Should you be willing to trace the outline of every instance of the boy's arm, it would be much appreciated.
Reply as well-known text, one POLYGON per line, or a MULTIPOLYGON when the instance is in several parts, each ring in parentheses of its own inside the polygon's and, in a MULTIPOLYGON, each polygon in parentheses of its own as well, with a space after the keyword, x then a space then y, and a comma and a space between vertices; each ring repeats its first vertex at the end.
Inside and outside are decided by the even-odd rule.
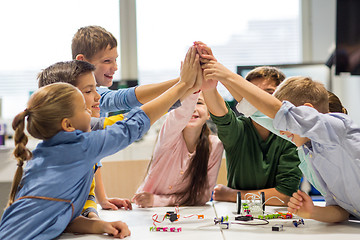
POLYGON ((311 218, 318 221, 333 223, 345 221, 349 219, 349 213, 345 210, 339 206, 335 205, 331 206, 321 207, 320 206, 316 206, 315 205, 313 214, 311 218))
POLYGON ((204 99, 208 108, 209 112, 215 116, 220 117, 225 115, 228 113, 228 109, 227 108, 224 100, 215 87, 211 89, 205 90, 203 92, 204 99))
POLYGON ((299 216, 304 218, 313 219, 318 221, 334 223, 336 222, 340 222, 344 221, 348 219, 350 214, 345 210, 339 206, 335 205, 323 207, 318 206, 314 206, 314 204, 310 196, 302 191, 298 190, 298 191, 294 193, 290 200, 288 204, 288 211, 293 213, 299 216))
POLYGON ((156 98, 173 86, 180 80, 179 76, 178 78, 159 83, 150 84, 137 86, 135 89, 135 94, 138 100, 141 104, 144 104, 156 98))
POLYGON ((282 104, 278 99, 259 88, 255 85, 249 82, 237 74, 232 72, 221 64, 215 61, 211 61, 201 66, 204 70, 205 80, 210 79, 220 81, 228 90, 234 94, 233 97, 236 99, 244 97, 255 107, 260 111, 271 118, 274 118, 277 112, 280 108, 282 104))
POLYGON ((122 110, 129 110, 135 107, 138 107, 142 105, 138 100, 135 93, 135 87, 128 88, 124 89, 112 90, 105 88, 101 87, 97 87, 97 91, 100 95, 101 96, 100 101, 100 106, 101 112, 110 112, 122 110))
MULTIPOLYGON (((258 192, 264 192, 265 197, 266 205, 279 206, 283 206, 287 204, 290 198, 290 196, 288 196, 280 192, 274 188, 270 188, 266 189, 248 190, 238 190, 236 191, 240 191, 242 196, 246 196, 244 195, 248 193, 256 194, 256 195, 260 193, 258 192), (281 199, 281 201, 278 200, 281 199), (270 198, 273 197, 275 198, 270 198)), ((236 201, 236 196, 235 199, 236 201)))

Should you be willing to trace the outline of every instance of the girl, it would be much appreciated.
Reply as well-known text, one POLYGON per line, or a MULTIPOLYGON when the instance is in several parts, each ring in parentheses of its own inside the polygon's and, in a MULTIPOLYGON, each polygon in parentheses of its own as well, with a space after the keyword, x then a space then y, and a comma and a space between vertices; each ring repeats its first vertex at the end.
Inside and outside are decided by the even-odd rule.
POLYGON ((211 134, 206 122, 210 117, 202 95, 196 93, 188 97, 182 102, 182 106, 170 112, 165 121, 159 134, 158 141, 155 147, 153 158, 149 166, 148 174, 132 200, 134 202, 141 207, 152 207, 176 205, 203 205, 210 200, 212 191, 215 185, 222 157, 223 147, 217 136, 211 134))
POLYGON ((168 110, 178 98, 190 91, 194 91, 196 77, 200 70, 199 63, 199 58, 194 48, 190 48, 187 54, 182 68, 180 81, 167 91, 156 99, 144 105, 129 112, 125 120, 108 127, 104 130, 90 132, 90 112, 87 108, 83 97, 80 91, 71 85, 64 83, 51 84, 40 89, 32 95, 25 110, 17 115, 13 122, 15 145, 14 154, 18 162, 18 168, 15 175, 8 206, 2 217, 0 225, 0 239, 53 239, 62 233, 65 229, 70 232, 87 233, 107 233, 119 238, 123 238, 130 235, 130 231, 125 223, 119 221, 115 222, 106 222, 99 219, 90 219, 79 216, 87 198, 93 176, 93 165, 104 157, 115 153, 142 137, 152 123, 162 116, 164 111, 168 110), (27 131, 34 137, 43 140, 32 153, 26 147, 27 137, 24 133, 25 119, 27 119, 27 131), (24 161, 28 161, 24 172, 22 168, 24 161))

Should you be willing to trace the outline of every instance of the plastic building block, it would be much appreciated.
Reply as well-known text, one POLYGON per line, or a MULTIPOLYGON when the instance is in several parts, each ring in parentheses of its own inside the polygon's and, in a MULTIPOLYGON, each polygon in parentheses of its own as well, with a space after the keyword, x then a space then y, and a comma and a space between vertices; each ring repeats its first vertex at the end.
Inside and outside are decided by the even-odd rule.
POLYGON ((283 231, 283 225, 279 224, 275 224, 277 225, 272 226, 272 231, 283 231))

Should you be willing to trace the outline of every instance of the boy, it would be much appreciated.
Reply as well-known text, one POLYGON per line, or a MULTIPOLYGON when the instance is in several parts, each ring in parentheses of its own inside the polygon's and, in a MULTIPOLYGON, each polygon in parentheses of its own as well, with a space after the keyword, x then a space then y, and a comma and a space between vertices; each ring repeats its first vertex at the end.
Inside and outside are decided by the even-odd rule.
POLYGON ((338 222, 348 220, 350 213, 360 219, 360 176, 360 128, 354 124, 347 115, 339 113, 328 113, 328 94, 323 85, 305 77, 292 77, 285 81, 275 93, 275 97, 264 92, 238 75, 232 72, 216 61, 211 61, 203 65, 205 79, 212 79, 221 82, 227 89, 231 89, 238 94, 245 98, 255 107, 264 114, 273 119, 273 127, 278 130, 298 146, 298 153, 301 160, 300 167, 307 179, 322 193, 326 201, 326 207, 314 206, 311 197, 300 191, 294 193, 288 204, 288 210, 304 218, 311 218, 319 221, 330 222, 338 222))
MULTIPOLYGON (((297 191, 300 183, 301 176, 301 172, 297 167, 300 162, 296 152, 296 147, 289 142, 271 133, 248 117, 237 117, 228 105, 224 101, 216 89, 216 83, 211 88, 202 91, 213 121, 217 125, 218 131, 218 135, 224 146, 226 155, 228 186, 219 185, 215 187, 213 199, 219 201, 228 201, 235 202, 237 193, 240 191, 243 198, 248 193, 253 193, 264 192, 269 205, 282 205, 288 202, 292 194, 297 191), (282 202, 275 198, 270 199, 274 196, 278 197, 282 202)), ((265 92, 272 94, 276 88, 285 78, 284 74, 276 68, 270 67, 258 67, 249 72, 245 79, 265 92)), ((211 54, 211 49, 199 41, 199 45, 211 54)), ((242 100, 230 88, 230 92, 234 97, 238 101, 242 100)))
MULTIPOLYGON (((38 74, 38 82, 39 88, 57 82, 66 82, 71 84, 78 88, 83 93, 87 107, 87 108, 92 110, 91 129, 92 131, 105 128, 106 126, 111 125, 115 122, 122 119, 122 115, 118 116, 118 115, 107 118, 99 118, 100 113, 99 104, 100 95, 96 91, 96 85, 92 73, 95 69, 93 65, 87 62, 81 61, 72 61, 68 62, 60 62, 50 66, 38 74)), ((118 209, 116 208, 132 209, 131 203, 128 199, 112 198, 107 198, 104 189, 101 176, 98 168, 102 166, 98 163, 95 167, 95 179, 92 183, 88 200, 83 210, 82 215, 91 218, 98 218, 96 201, 95 200, 95 196, 102 208, 107 209, 118 209), (95 187, 95 181, 97 186, 95 187)))
POLYGON ((100 102, 101 116, 105 116, 107 112, 123 110, 128 110, 136 106, 140 106, 145 103, 157 97, 173 85, 178 82, 179 78, 160 83, 144 85, 115 91, 110 90, 106 88, 100 88, 100 86, 109 87, 113 84, 113 76, 117 69, 117 64, 116 60, 118 56, 117 49, 117 40, 110 32, 99 26, 87 26, 79 29, 75 34, 72 40, 72 55, 73 59, 85 61, 89 62, 95 66, 95 70, 94 72, 97 86, 97 90, 101 96, 100 102))
MULTIPOLYGON (((116 60, 118 56, 117 49, 117 40, 112 34, 105 29, 99 26, 87 26, 79 29, 75 34, 72 40, 72 56, 74 60, 80 60, 89 62, 95 66, 94 74, 95 76, 97 91, 100 95, 100 116, 105 117, 107 113, 122 110, 129 110, 135 107, 137 107, 157 97, 178 82, 179 78, 178 78, 161 83, 144 85, 125 89, 120 89, 116 91, 110 90, 107 88, 101 88, 101 86, 110 87, 112 84, 114 73, 118 70, 116 60)), ((101 182, 101 168, 99 168, 95 175, 95 180, 96 184, 95 191, 99 188, 103 186, 101 182)), ((100 201, 101 206, 106 209, 117 209, 116 204, 110 204, 103 205, 100 201)), ((180 101, 177 101, 172 108, 180 105, 180 101)), ((104 120, 106 121, 113 122, 112 117, 104 120)), ((124 118, 121 114, 116 116, 120 118, 124 118)), ((104 192, 102 189, 98 192, 104 192)), ((101 166, 101 162, 97 165, 101 166)), ((118 120, 122 119, 114 119, 118 120)))

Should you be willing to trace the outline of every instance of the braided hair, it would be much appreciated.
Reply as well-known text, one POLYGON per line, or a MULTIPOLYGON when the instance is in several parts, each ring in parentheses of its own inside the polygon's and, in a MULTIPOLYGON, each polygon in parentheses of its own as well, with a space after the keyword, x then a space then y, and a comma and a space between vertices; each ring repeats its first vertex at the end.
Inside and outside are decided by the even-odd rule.
POLYGON ((12 123, 12 127, 15 131, 14 137, 15 147, 13 154, 17 161, 17 169, 14 176, 7 207, 11 205, 15 201, 15 197, 23 174, 23 164, 32 158, 32 153, 26 146, 28 138, 24 132, 25 125, 25 121, 27 121, 27 130, 31 136, 38 139, 45 140, 51 138, 61 130, 61 121, 65 118, 73 116, 74 112, 73 101, 76 93, 81 94, 75 87, 67 83, 54 83, 39 89, 32 95, 25 110, 16 115, 12 123))

